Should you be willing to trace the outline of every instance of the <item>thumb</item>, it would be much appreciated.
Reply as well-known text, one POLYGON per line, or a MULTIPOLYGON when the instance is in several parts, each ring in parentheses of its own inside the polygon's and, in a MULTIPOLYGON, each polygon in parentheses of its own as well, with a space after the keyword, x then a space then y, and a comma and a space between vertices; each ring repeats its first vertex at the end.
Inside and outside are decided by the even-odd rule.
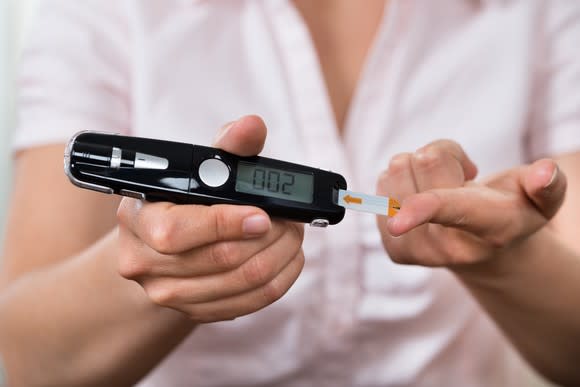
POLYGON ((561 171, 553 160, 549 159, 543 159, 537 161, 523 169, 521 180, 522 186, 528 197, 545 217, 547 219, 551 219, 558 211, 564 199, 567 185, 566 177, 561 171))
POLYGON ((220 131, 214 141, 214 146, 228 152, 242 156, 253 156, 259 154, 262 150, 265 142, 267 131, 264 121, 260 117, 253 115, 249 115, 241 118, 224 126, 220 131))

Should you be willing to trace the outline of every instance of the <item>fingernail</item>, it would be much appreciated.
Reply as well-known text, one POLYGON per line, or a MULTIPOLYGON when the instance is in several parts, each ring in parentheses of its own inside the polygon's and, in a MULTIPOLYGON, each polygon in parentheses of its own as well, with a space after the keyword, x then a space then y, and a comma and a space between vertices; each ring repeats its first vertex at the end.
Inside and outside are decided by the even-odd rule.
POLYGON ((252 215, 244 219, 242 227, 243 232, 247 235, 258 235, 266 233, 270 229, 271 225, 270 220, 267 216, 260 214, 255 214, 257 215, 252 215))
POLYGON ((557 178, 559 171, 559 169, 557 165, 556 166, 551 177, 549 181, 543 188, 545 189, 549 188, 553 185, 557 178))
POLYGON ((224 126, 218 133, 214 140, 214 145, 217 145, 222 139, 229 131, 234 125, 237 121, 232 121, 224 126))

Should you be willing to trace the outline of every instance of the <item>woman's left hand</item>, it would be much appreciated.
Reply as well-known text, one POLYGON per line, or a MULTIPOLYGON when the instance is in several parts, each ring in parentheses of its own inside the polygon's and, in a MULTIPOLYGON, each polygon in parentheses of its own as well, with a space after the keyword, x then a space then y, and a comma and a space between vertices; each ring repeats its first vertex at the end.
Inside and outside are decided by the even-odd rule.
POLYGON ((566 188, 566 179, 553 160, 543 159, 531 164, 511 169, 480 182, 473 182, 478 170, 457 143, 447 140, 441 140, 432 143, 414 152, 396 155, 378 181, 378 193, 402 200, 402 208, 394 218, 379 217, 379 225, 384 245, 392 260, 398 263, 431 266, 447 266, 454 267, 488 261, 492 258, 508 254, 523 244, 537 231, 546 225, 562 204, 566 188))

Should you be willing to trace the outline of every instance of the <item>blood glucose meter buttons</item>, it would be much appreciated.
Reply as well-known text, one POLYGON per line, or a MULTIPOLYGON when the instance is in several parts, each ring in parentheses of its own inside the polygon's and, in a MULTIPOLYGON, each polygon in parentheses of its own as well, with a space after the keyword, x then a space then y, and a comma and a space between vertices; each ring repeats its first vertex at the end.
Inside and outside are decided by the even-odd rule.
POLYGON ((199 176, 202 182, 207 186, 216 188, 221 186, 225 184, 229 178, 230 170, 228 166, 220 159, 212 158, 213 159, 208 159, 202 162, 199 167, 199 176))

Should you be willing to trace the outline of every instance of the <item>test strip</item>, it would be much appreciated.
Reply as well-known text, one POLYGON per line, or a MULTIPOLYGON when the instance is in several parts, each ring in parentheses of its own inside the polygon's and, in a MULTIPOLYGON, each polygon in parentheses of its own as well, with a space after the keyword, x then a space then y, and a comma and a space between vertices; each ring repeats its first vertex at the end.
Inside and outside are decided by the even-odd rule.
POLYGON ((342 206, 348 209, 392 217, 395 216, 400 209, 400 203, 395 199, 382 196, 370 195, 352 191, 340 189, 338 197, 338 205, 342 206))

